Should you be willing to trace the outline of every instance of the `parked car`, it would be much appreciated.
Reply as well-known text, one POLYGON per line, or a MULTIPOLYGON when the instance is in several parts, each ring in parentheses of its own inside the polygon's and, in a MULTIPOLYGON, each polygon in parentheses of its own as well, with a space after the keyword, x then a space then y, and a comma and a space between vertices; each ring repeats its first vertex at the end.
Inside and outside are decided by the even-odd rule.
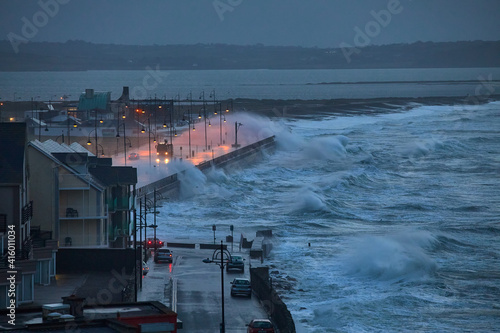
POLYGON ((237 295, 251 297, 252 291, 251 284, 249 280, 244 278, 236 278, 230 283, 232 284, 231 289, 231 296, 239 296, 237 295))
POLYGON ((128 157, 130 161, 131 160, 138 160, 140 156, 139 155, 138 153, 130 153, 128 157))
POLYGON ((236 255, 232 255, 226 266, 226 271, 228 271, 234 269, 241 270, 239 271, 244 272, 244 260, 242 256, 236 255))
POLYGON ((148 274, 149 270, 149 266, 145 263, 147 262, 143 262, 142 268, 143 274, 144 276, 148 274))
POLYGON ((271 321, 267 319, 253 319, 247 326, 247 333, 273 333, 275 332, 274 327, 271 321))
POLYGON ((173 259, 172 253, 169 249, 161 248, 163 249, 158 249, 155 253, 154 258, 154 262, 156 263, 167 262, 172 263, 173 259))
POLYGON ((157 248, 155 249, 161 248, 164 246, 164 242, 163 242, 157 238, 147 238, 144 243, 144 247, 147 249, 148 248, 157 248), (156 242, 156 247, 155 245, 156 242))

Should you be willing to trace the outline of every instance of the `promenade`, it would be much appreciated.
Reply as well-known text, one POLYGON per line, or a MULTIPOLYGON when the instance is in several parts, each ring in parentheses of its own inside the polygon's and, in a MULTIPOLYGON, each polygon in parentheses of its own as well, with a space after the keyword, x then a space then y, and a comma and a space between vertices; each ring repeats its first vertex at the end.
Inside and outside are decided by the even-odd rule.
MULTIPOLYGON (((221 270, 219 266, 213 263, 203 263, 203 259, 212 257, 214 250, 208 249, 201 249, 197 245, 195 249, 175 248, 170 248, 173 253, 173 262, 155 264, 152 258, 147 262, 150 270, 148 274, 142 277, 142 287, 138 287, 138 301, 158 301, 169 307, 178 314, 178 318, 183 324, 183 332, 201 333, 210 332, 218 332, 222 317, 221 276, 221 270)), ((50 286, 35 285, 36 302, 24 305, 23 308, 40 307, 45 304, 62 303, 62 298, 74 294, 84 298, 98 307, 104 305, 121 301, 121 288, 119 272, 91 272, 84 274, 75 274, 57 275, 55 280, 50 286)), ((246 325, 254 318, 268 318, 257 297, 232 297, 230 293, 231 281, 235 278, 250 278, 250 265, 259 265, 259 260, 250 259, 248 251, 239 251, 236 243, 233 253, 241 255, 245 258, 245 272, 222 270, 224 281, 224 301, 226 332, 242 333, 246 332, 246 325)), ((41 322, 40 314, 24 318, 32 323, 41 322)), ((5 324, 0 319, 0 325, 5 324)))
MULTIPOLYGON (((221 270, 219 266, 213 263, 203 263, 203 258, 212 257, 214 250, 196 249, 170 248, 174 254, 173 264, 162 263, 156 264, 151 258, 147 263, 150 269, 149 273, 144 277, 142 287, 138 295, 138 301, 159 301, 169 306, 178 313, 178 317, 183 323, 183 331, 196 333, 209 332, 218 332, 222 317, 221 278, 221 270)), ((231 281, 235 278, 250 278, 249 269, 252 261, 247 253, 234 251, 245 258, 245 272, 222 270, 224 281, 224 301, 226 332, 242 333, 246 332, 246 326, 253 318, 267 318, 267 315, 255 296, 249 299, 245 297, 232 297, 230 293, 231 281)))

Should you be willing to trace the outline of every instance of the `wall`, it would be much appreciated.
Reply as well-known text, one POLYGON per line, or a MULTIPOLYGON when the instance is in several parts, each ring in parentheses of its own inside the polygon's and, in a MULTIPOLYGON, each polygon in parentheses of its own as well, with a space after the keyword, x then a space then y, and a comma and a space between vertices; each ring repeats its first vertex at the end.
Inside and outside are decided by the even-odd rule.
POLYGON ((56 199, 57 197, 55 184, 58 171, 56 167, 55 163, 34 148, 28 145, 28 157, 27 164, 29 176, 28 192, 29 200, 33 200, 33 216, 31 222, 31 226, 40 226, 42 230, 53 231, 53 236, 56 240, 58 236, 58 228, 56 224, 59 216, 57 208, 59 204, 56 199))
POLYGON ((109 272, 113 270, 120 272, 124 269, 129 274, 133 272, 135 256, 135 253, 133 249, 119 249, 103 248, 99 249, 71 248, 59 248, 57 256, 57 274, 84 273, 82 272, 96 271, 109 272))
POLYGON ((285 303, 281 299, 277 292, 271 287, 269 276, 269 267, 264 267, 250 268, 252 288, 261 301, 263 306, 281 333, 296 333, 295 326, 292 317, 285 303))

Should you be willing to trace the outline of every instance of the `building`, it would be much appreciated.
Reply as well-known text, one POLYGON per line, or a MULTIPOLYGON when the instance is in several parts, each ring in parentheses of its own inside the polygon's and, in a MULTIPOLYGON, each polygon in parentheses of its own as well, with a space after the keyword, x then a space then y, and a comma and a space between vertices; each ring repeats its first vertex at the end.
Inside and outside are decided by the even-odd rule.
POLYGON ((69 145, 59 144, 51 140, 41 142, 34 140, 28 144, 28 153, 31 164, 38 166, 32 170, 33 178, 30 182, 31 193, 40 200, 45 208, 43 214, 34 214, 33 225, 39 227, 43 230, 51 230, 61 246, 94 247, 127 247, 132 227, 131 213, 135 205, 135 185, 137 181, 137 169, 130 167, 113 167, 111 158, 98 158, 76 142, 69 145), (50 195, 41 195, 47 189, 55 189, 50 195))
POLYGON ((135 186, 137 182, 137 169, 130 167, 113 167, 111 159, 99 159, 76 142, 70 146, 50 140, 43 142, 36 140, 27 142, 27 123, 12 123, 0 123, 0 150, 0 222, 0 309, 9 305, 13 299, 17 306, 35 301, 34 284, 49 285, 57 272, 57 254, 60 247, 99 248, 125 248, 129 246, 133 228, 132 213, 135 207, 135 186), (15 279, 9 280, 10 275, 15 275, 15 279))
POLYGON ((0 308, 5 308, 14 300, 16 307, 24 303, 31 303, 34 299, 34 284, 50 283, 50 276, 55 275, 55 252, 58 246, 50 237, 46 238, 44 234, 40 233, 31 234, 31 222, 36 204, 30 199, 29 192, 30 175, 28 165, 26 151, 27 128, 25 123, 0 123, 0 192, 0 252, 1 256, 0 267, 0 308), (15 279, 9 280, 13 275, 15 279))

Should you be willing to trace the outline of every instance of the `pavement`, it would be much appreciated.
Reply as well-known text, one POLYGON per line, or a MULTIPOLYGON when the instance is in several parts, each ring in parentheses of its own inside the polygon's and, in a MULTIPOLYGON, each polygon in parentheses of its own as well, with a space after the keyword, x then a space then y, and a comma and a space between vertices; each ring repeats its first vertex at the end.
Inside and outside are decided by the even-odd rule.
POLYGON ((183 331, 197 333, 218 331, 222 320, 222 299, 221 286, 224 286, 224 320, 226 324, 226 332, 239 333, 246 332, 246 324, 255 318, 267 318, 267 314, 262 307, 257 297, 234 297, 230 296, 231 281, 235 278, 250 278, 249 273, 250 259, 247 253, 240 253, 245 259, 245 272, 221 270, 217 264, 211 263, 203 263, 203 259, 212 258, 214 250, 199 249, 171 248, 174 255, 173 263, 156 264, 151 260, 147 263, 150 269, 149 273, 143 278, 143 285, 138 294, 138 301, 159 301, 170 307, 174 311, 178 313, 178 319, 183 322, 183 331))
MULTIPOLYGON (((142 288, 138 285, 138 301, 159 301, 178 313, 178 317, 183 323, 185 332, 199 333, 210 331, 214 332, 219 330, 219 326, 222 320, 221 273, 224 280, 224 293, 226 332, 241 333, 246 332, 245 324, 254 318, 267 318, 267 315, 255 296, 249 299, 244 297, 230 297, 230 288, 232 279, 238 277, 249 278, 250 259, 247 253, 240 253, 245 259, 245 272, 227 272, 214 263, 209 264, 203 263, 203 259, 212 257, 214 250, 197 249, 172 248, 174 256, 173 262, 157 264, 151 259, 146 263, 150 269, 148 274, 142 277, 142 288)), ((35 285, 35 303, 21 305, 23 308, 40 307, 45 304, 62 303, 62 297, 74 294, 79 297, 85 297, 88 302, 96 305, 122 301, 123 285, 129 277, 118 272, 91 272, 84 274, 58 274, 51 284, 46 286, 35 285)), ((260 262, 255 259, 255 266, 260 262)))

